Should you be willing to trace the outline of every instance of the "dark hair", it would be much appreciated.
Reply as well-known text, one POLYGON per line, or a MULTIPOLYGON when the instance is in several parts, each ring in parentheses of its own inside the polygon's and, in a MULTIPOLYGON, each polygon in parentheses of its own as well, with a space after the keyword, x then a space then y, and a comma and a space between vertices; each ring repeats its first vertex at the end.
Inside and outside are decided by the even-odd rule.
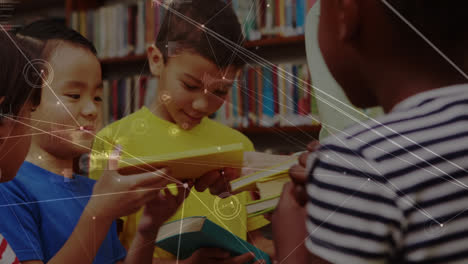
MULTIPOLYGON (((388 0, 388 3, 438 47, 443 51, 449 53, 456 53, 454 55, 462 49, 466 50, 466 43, 468 39, 468 22, 466 13, 468 9, 468 0, 452 0, 448 1, 440 0, 388 0)), ((395 19, 398 19, 401 31, 411 34, 416 38, 420 39, 401 18, 395 16, 395 19)), ((394 16, 392 11, 388 10, 394 16)))
MULTIPOLYGON (((222 0, 191 0, 189 1, 179 0, 173 2, 168 8, 162 23, 156 42, 157 47, 162 53, 165 64, 170 56, 185 50, 194 52, 208 59, 221 68, 226 68, 231 65, 238 67, 242 67, 245 63, 237 52, 219 40, 219 37, 214 37, 211 32, 205 31, 192 22, 200 24, 226 39, 239 45, 243 42, 242 30, 237 17, 230 3, 226 3, 222 0)), ((167 8, 163 6, 159 8, 167 8)))
MULTIPOLYGON (((31 102, 33 108, 40 104, 42 78, 40 74, 41 69, 35 66, 30 62, 39 57, 42 52, 42 45, 26 42, 11 35, 5 31, 0 30, 0 97, 6 97, 0 105, 0 110, 2 114, 8 114, 17 116, 26 102, 31 102)), ((3 120, 3 116, 0 116, 0 120, 3 120)))
POLYGON ((60 20, 49 19, 45 19, 36 21, 19 29, 16 33, 16 35, 37 40, 44 42, 45 46, 43 57, 43 59, 47 59, 50 55, 55 46, 50 48, 49 41, 63 41, 77 45, 86 49, 90 51, 96 55, 97 53, 96 49, 92 43, 78 32, 70 28, 63 24, 60 20))

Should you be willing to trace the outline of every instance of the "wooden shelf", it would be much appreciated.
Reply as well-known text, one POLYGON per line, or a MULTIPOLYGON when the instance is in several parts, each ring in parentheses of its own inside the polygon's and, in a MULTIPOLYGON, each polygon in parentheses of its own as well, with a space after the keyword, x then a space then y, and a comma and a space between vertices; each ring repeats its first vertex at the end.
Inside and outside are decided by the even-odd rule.
POLYGON ((262 39, 255 41, 251 41, 245 42, 244 47, 250 49, 273 46, 281 46, 295 44, 301 44, 305 42, 305 38, 303 34, 299 36, 289 37, 275 37, 262 39))
POLYGON ((15 11, 19 13, 30 12, 40 9, 57 8, 61 8, 65 9, 66 1, 64 0, 40 0, 42 1, 34 0, 21 0, 16 2, 19 3, 15 5, 15 11))
MULTIPOLYGON (((305 40, 304 36, 297 36, 293 37, 283 37, 269 38, 263 39, 256 41, 251 41, 244 43, 244 47, 248 49, 254 50, 257 48, 270 47, 290 45, 305 45, 305 40)), ((143 63, 147 59, 146 55, 128 55, 130 56, 102 59, 100 60, 103 65, 121 64, 130 63, 136 63, 138 62, 143 63)))
POLYGON ((322 126, 318 125, 309 125, 311 126, 281 127, 252 127, 236 129, 243 133, 248 134, 263 134, 270 133, 268 134, 275 133, 297 133, 318 134, 322 126))

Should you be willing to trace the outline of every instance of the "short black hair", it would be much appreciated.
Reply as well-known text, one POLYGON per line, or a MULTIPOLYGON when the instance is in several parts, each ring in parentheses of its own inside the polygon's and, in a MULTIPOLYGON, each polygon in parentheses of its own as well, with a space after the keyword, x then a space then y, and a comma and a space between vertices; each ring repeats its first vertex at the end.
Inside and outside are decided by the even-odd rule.
MULTIPOLYGON (((36 43, 32 43, 19 39, 3 30, 0 30, 0 96, 5 98, 0 105, 0 110, 2 114, 7 114, 17 116, 26 102, 30 102, 33 108, 40 104, 41 94, 42 78, 40 74, 41 69, 35 67, 32 61, 40 57, 42 52, 43 46, 36 43)), ((3 120, 3 116, 0 116, 0 120, 3 120)))
MULTIPOLYGON (((219 67, 224 69, 231 65, 239 68, 245 65, 245 61, 241 58, 239 53, 219 40, 220 36, 238 45, 242 45, 244 39, 241 27, 238 19, 230 3, 222 0, 178 0, 172 2, 166 12, 156 40, 156 46, 162 53, 165 64, 170 56, 185 50, 191 51, 204 57, 216 64, 219 67), (198 26, 193 24, 193 22, 208 28, 211 32, 206 31, 198 26), (218 36, 214 37, 212 32, 218 36)), ((159 8, 167 8, 163 6, 159 8)))
POLYGON ((62 21, 54 19, 45 19, 36 21, 21 28, 16 31, 16 35, 23 37, 31 38, 35 40, 39 40, 45 43, 45 47, 43 56, 45 60, 49 56, 54 48, 47 47, 48 41, 63 41, 77 45, 86 49, 93 53, 94 55, 98 55, 96 49, 92 42, 87 39, 78 32, 66 26, 62 21))
MULTIPOLYGON (((389 4, 441 50, 450 54, 466 50, 466 44, 468 40, 468 21, 467 16, 468 4, 468 0, 387 0, 389 4)), ((399 22, 400 26, 406 28, 401 30, 411 34, 416 38, 419 38, 401 18, 395 17, 399 22)), ((393 14, 393 11, 387 10, 393 14)))

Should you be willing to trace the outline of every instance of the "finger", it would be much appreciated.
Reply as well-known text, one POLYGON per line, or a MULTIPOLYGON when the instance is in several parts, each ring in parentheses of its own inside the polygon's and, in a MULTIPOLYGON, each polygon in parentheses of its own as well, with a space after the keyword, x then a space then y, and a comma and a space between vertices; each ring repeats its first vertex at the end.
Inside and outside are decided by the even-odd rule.
POLYGON ((304 167, 306 167, 307 161, 310 154, 309 152, 305 152, 300 155, 298 160, 300 165, 304 167))
POLYGON ((110 155, 108 161, 107 166, 108 170, 117 170, 118 168, 118 162, 120 158, 121 152, 121 148, 123 148, 119 145, 116 145, 110 155))
POLYGON ((220 172, 219 170, 214 170, 207 173, 198 179, 195 183, 195 189, 199 192, 203 192, 211 185, 220 177, 221 177, 220 172))
POLYGON ((210 193, 213 195, 219 195, 230 191, 230 185, 224 178, 220 178, 218 181, 211 186, 210 187, 210 193))
POLYGON ((236 179, 240 177, 240 170, 235 168, 230 168, 228 167, 223 169, 224 173, 224 175, 220 175, 225 177, 226 181, 231 181, 236 179))
POLYGON ((227 264, 243 264, 252 260, 256 257, 255 256, 253 253, 249 252, 242 255, 234 257, 228 260, 226 260, 222 263, 227 264))
POLYGON ((317 140, 315 140, 311 142, 307 145, 307 150, 311 152, 317 151, 320 147, 320 142, 317 140))
POLYGON ((307 178, 305 168, 299 165, 293 165, 289 170, 289 174, 292 181, 297 185, 305 185, 307 181, 307 178))
POLYGON ((308 199, 308 195, 304 186, 300 186, 296 185, 295 187, 294 196, 297 203, 302 207, 305 205, 308 199))

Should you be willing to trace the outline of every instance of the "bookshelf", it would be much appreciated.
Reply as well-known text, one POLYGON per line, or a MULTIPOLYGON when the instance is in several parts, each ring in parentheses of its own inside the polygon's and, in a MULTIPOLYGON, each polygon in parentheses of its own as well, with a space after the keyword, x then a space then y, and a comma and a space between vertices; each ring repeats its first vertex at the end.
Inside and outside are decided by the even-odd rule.
MULTIPOLYGON (((262 127, 254 124, 245 128, 238 128, 241 132, 245 134, 254 141, 255 145, 260 145, 260 150, 266 150, 270 148, 270 145, 275 145, 275 149, 280 148, 282 152, 291 152, 303 149, 310 140, 317 137, 320 130, 320 125, 303 125, 288 127, 262 127), (296 148, 291 149, 285 148, 283 145, 291 144, 291 138, 293 136, 296 148)), ((265 59, 276 64, 291 62, 304 64, 306 62, 305 53, 305 39, 303 35, 285 36, 270 35, 253 41, 246 41, 243 46, 250 51, 265 59)), ((62 8, 65 20, 70 26, 72 22, 72 14, 78 12, 85 12, 105 6, 116 4, 114 1, 96 0, 44 0, 40 1, 34 0, 21 0, 22 7, 18 9, 22 12, 29 12, 39 8, 62 8)), ((146 55, 141 54, 116 57, 108 57, 100 59, 103 69, 104 77, 114 78, 120 76, 126 76, 144 74, 148 74, 149 72, 146 60, 146 55)), ((145 0, 120 0, 116 3, 133 3, 145 0)))

